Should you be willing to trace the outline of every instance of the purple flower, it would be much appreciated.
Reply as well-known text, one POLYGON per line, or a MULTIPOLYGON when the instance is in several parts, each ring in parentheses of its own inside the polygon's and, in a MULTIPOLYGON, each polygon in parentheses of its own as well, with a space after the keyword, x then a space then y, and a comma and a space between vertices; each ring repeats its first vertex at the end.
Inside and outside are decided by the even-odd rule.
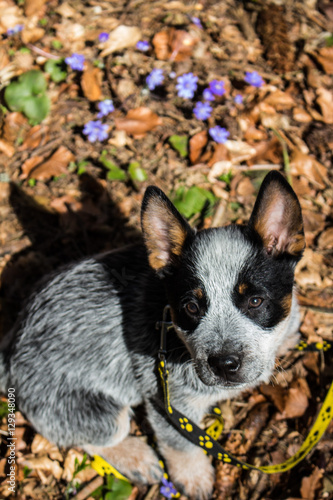
POLYGON ((169 76, 172 80, 173 79, 176 77, 176 72, 175 71, 171 71, 169 74, 169 76))
POLYGON ((200 29, 203 29, 203 27, 199 18, 197 17, 192 17, 190 18, 193 24, 200 29))
POLYGON ((245 82, 255 87, 261 87, 265 82, 259 74, 255 71, 253 72, 246 72, 245 79, 244 77, 245 82))
POLYGON ((145 52, 149 50, 150 46, 150 45, 148 41, 138 41, 136 45, 136 48, 141 51, 145 52))
POLYGON ((109 34, 105 32, 101 32, 98 37, 100 42, 102 43, 107 41, 109 38, 109 34))
POLYGON ((97 106, 100 111, 97 115, 98 118, 103 118, 101 117, 106 116, 110 113, 113 112, 115 108, 114 109, 113 101, 109 99, 106 99, 106 100, 99 102, 97 106))
POLYGON ((65 58, 65 62, 72 68, 70 69, 81 71, 84 69, 84 63, 85 59, 84 55, 74 53, 69 57, 65 58))
POLYGON ((237 94, 234 99, 234 102, 237 104, 242 104, 243 102, 243 96, 241 94, 237 94))
POLYGON ((203 92, 203 96, 204 100, 209 101, 214 101, 215 99, 215 98, 212 92, 209 88, 205 88, 203 92))
POLYGON ((219 143, 220 144, 224 144, 227 140, 230 134, 225 128, 219 126, 215 126, 215 127, 209 129, 209 134, 215 142, 219 143))
POLYGON ((208 102, 197 102, 193 112, 196 118, 200 120, 205 120, 209 118, 211 116, 212 108, 208 102))
POLYGON ((177 491, 174 486, 172 482, 170 482, 166 479, 163 476, 162 479, 163 486, 160 487, 160 492, 164 497, 168 498, 172 498, 172 496, 177 494, 177 491))
POLYGON ((164 70, 155 68, 151 72, 147 77, 146 80, 147 85, 150 90, 154 90, 155 88, 163 83, 164 79, 163 71, 164 70))
POLYGON ((194 96, 194 94, 197 89, 197 85, 198 77, 194 75, 192 74, 194 73, 187 73, 182 75, 177 78, 177 82, 176 88, 178 91, 178 96, 184 98, 188 99, 192 99, 194 96))
POLYGON ((212 93, 213 94, 218 96, 222 96, 226 91, 224 87, 225 84, 224 81, 214 80, 212 80, 209 85, 209 89, 212 93))
POLYGON ((8 36, 12 36, 22 31, 24 27, 24 25, 19 24, 17 25, 16 25, 12 28, 7 29, 7 34, 8 36))
POLYGON ((108 136, 108 125, 104 124, 99 120, 95 121, 90 121, 86 123, 83 130, 83 134, 87 135, 88 137, 89 142, 104 141, 108 136))

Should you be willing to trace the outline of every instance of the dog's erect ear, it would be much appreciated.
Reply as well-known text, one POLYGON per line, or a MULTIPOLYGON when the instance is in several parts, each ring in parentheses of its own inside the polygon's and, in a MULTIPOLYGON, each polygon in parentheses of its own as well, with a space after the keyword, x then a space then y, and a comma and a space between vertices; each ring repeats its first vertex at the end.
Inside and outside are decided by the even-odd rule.
POLYGON ((301 257, 305 244, 301 208, 296 195, 291 187, 281 174, 276 171, 271 171, 265 178, 262 184, 248 225, 253 228, 260 236, 264 246, 268 254, 277 255, 285 252, 297 258, 301 257))
POLYGON ((154 186, 149 186, 146 190, 142 204, 141 219, 142 229, 145 242, 148 253, 150 266, 158 272, 170 264, 176 263, 177 259, 181 254, 186 238, 194 232, 189 225, 183 218, 171 202, 161 190, 154 186))

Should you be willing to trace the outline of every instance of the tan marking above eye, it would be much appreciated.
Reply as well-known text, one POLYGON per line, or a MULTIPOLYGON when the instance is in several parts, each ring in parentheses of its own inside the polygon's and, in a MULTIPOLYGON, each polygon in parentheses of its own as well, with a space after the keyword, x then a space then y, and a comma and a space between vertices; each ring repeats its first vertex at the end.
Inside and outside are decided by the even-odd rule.
POLYGON ((244 294, 248 287, 249 286, 245 283, 241 283, 240 285, 239 283, 238 290, 240 294, 244 294))
POLYGON ((203 292, 201 288, 196 288, 198 289, 193 290, 194 296, 195 294, 198 299, 202 299, 203 297, 203 292))

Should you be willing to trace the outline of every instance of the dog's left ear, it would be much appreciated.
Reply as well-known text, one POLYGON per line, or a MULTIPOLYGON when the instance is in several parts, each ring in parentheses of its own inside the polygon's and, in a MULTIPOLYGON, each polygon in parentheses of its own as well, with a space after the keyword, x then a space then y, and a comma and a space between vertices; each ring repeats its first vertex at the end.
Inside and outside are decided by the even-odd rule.
POLYGON ((268 254, 275 256, 285 252, 299 259, 305 247, 305 243, 301 208, 296 195, 291 187, 281 174, 276 171, 272 171, 267 174, 262 184, 248 225, 253 228, 259 235, 268 254))
POLYGON ((149 186, 146 190, 142 204, 141 217, 141 222, 143 234, 148 254, 150 266, 157 271, 161 271, 171 264, 176 264, 182 252, 187 237, 194 234, 194 231, 163 192, 163 191, 154 186, 149 186))

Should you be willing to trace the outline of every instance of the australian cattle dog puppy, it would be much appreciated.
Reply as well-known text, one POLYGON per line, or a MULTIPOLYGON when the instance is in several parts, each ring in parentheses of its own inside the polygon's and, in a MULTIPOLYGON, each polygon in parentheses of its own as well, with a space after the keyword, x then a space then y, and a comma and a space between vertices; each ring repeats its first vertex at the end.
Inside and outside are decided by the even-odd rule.
POLYGON ((39 433, 58 445, 81 447, 89 453, 102 456, 133 482, 149 483, 158 482, 163 474, 154 450, 138 438, 129 436, 132 409, 143 403, 171 478, 177 488, 191 498, 206 499, 212 494, 214 470, 208 457, 184 437, 169 423, 158 402, 163 396, 158 370, 159 335, 155 324, 162 319, 165 306, 170 305, 173 329, 168 332, 166 357, 169 371, 169 383, 172 405, 198 424, 212 405, 269 380, 277 357, 297 342, 299 320, 294 291, 294 269, 303 252, 304 236, 300 205, 293 190, 281 174, 272 170, 264 179, 248 224, 196 231, 187 223, 162 191, 152 186, 147 188, 142 205, 142 228, 144 243, 88 258, 68 266, 48 277, 29 299, 0 354, 0 389, 5 392, 8 387, 15 388, 18 406, 39 433))

